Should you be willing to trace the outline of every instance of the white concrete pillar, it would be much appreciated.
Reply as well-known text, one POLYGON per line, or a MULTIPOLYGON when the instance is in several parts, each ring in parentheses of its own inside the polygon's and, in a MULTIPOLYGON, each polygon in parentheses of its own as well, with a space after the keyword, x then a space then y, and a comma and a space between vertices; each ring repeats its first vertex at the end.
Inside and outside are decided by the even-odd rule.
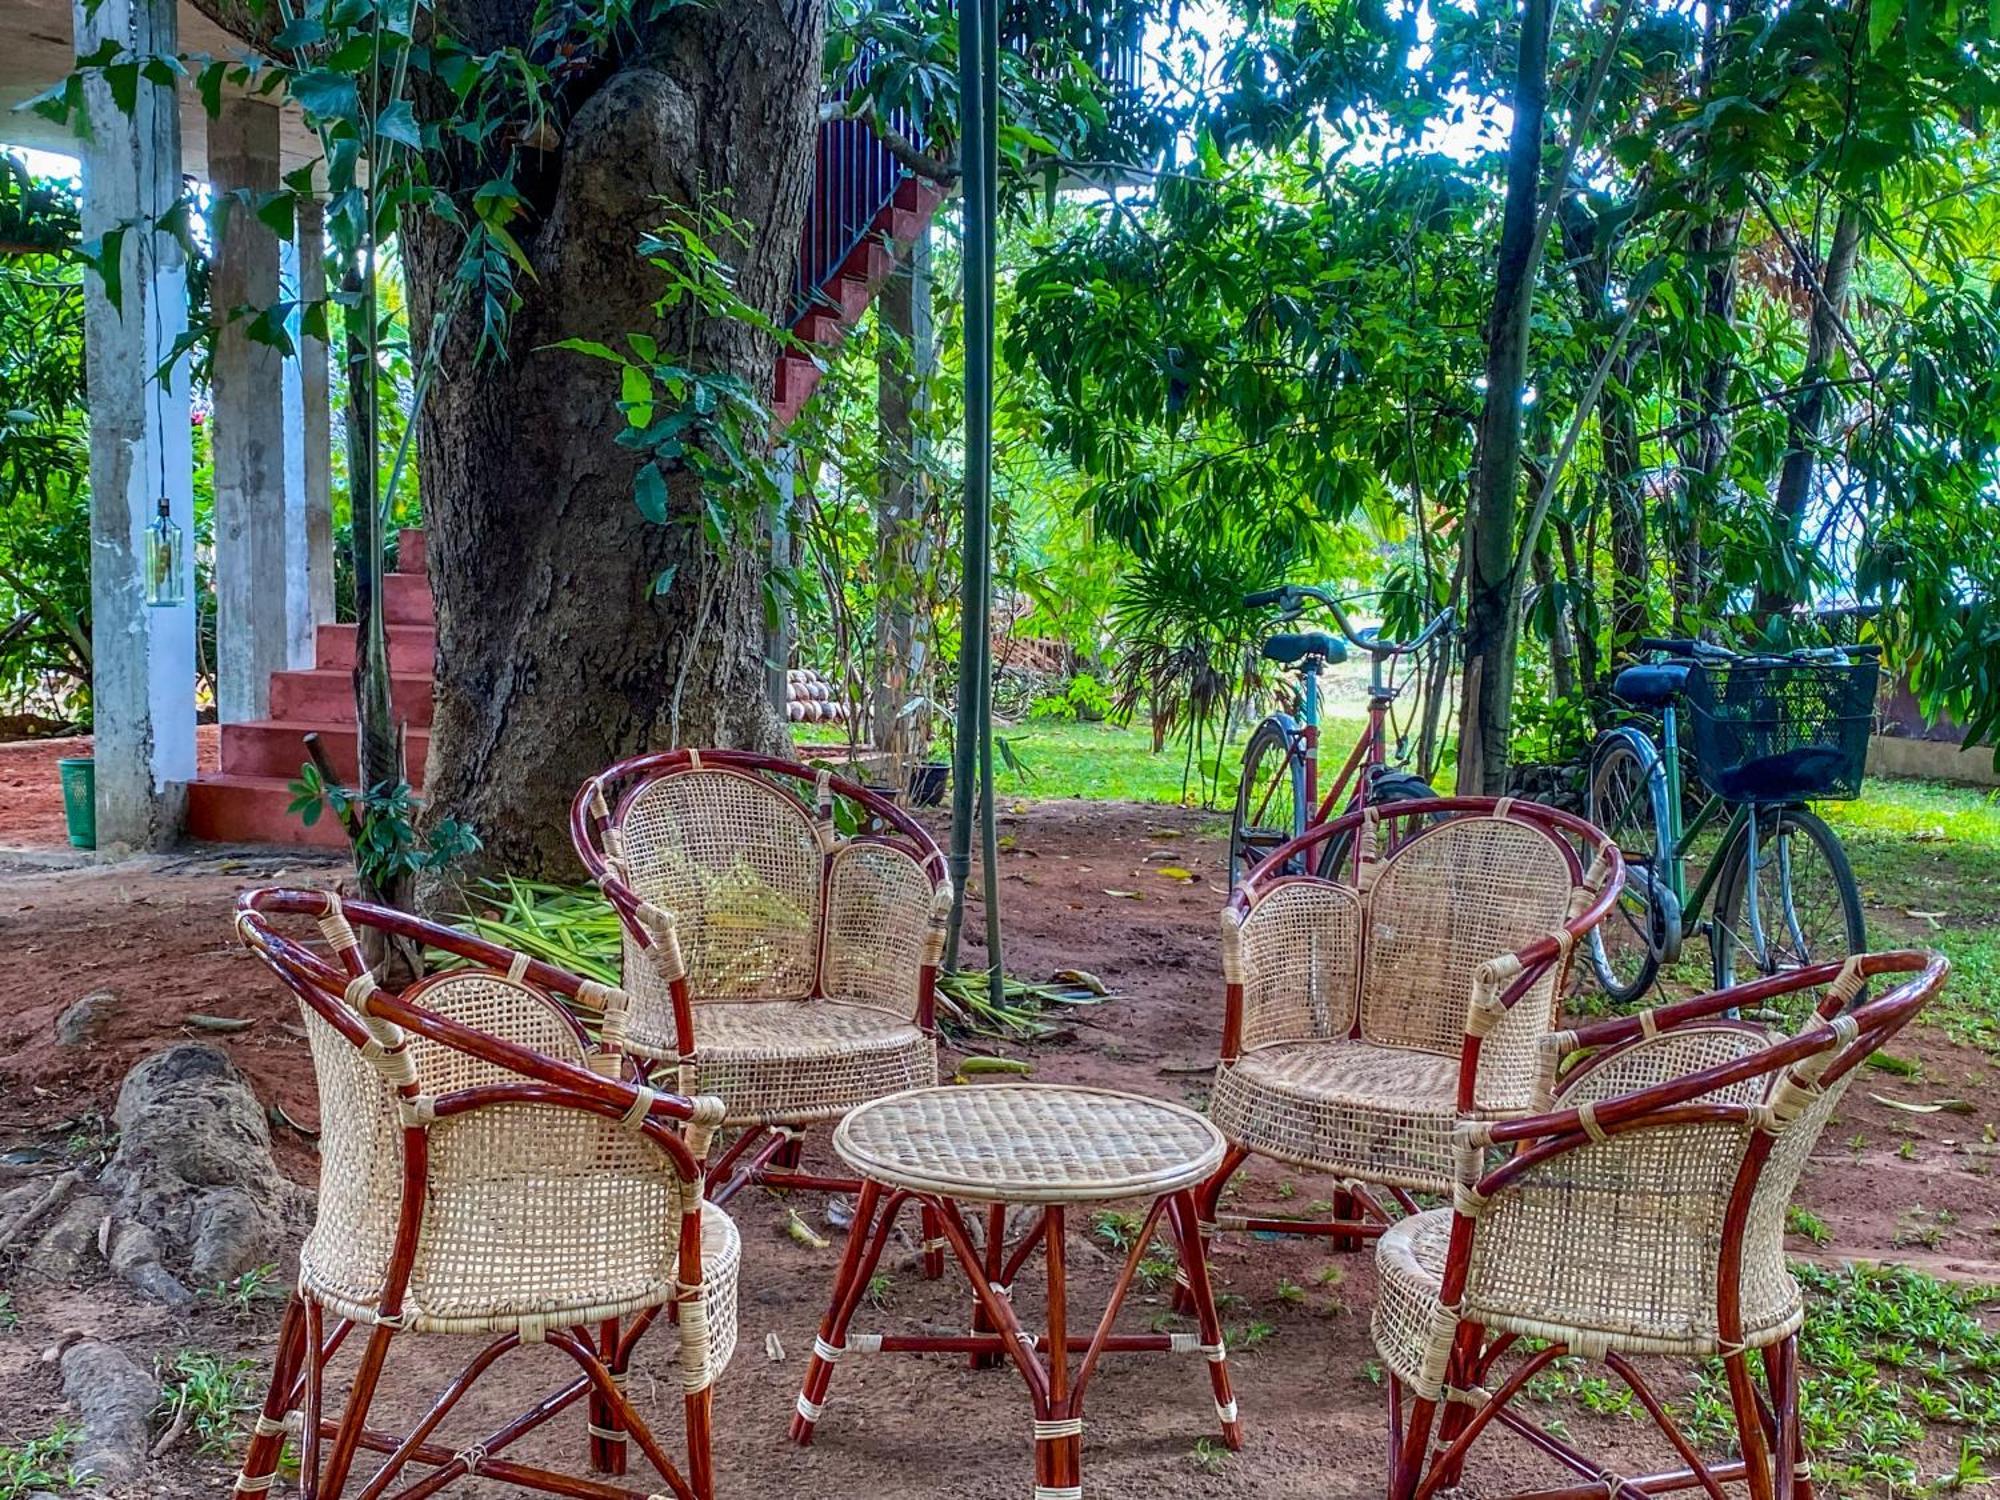
MULTIPOLYGON (((184 253, 170 235, 148 229, 182 194, 181 136, 175 89, 140 78, 131 115, 121 112, 101 79, 85 85, 91 130, 82 150, 82 232, 87 241, 127 226, 120 250, 121 296, 114 307, 100 277, 86 276, 85 311, 92 503, 93 692, 97 837, 100 848, 154 848, 173 841, 181 829, 186 784, 195 774, 195 629, 191 434, 187 361, 178 362, 164 382, 152 378, 187 325, 184 253), (168 607, 147 605, 146 538, 163 497, 184 539, 184 604, 168 607)), ((73 17, 75 51, 87 57, 109 37, 142 56, 177 54, 175 0, 76 0, 73 17)))
MULTIPOLYGON (((322 340, 302 335, 298 341, 301 396, 303 407, 303 447, 306 553, 310 616, 315 625, 335 622, 336 612, 334 544, 331 505, 332 453, 328 346, 322 340)), ((297 209, 295 249, 298 265, 298 294, 302 307, 318 303, 326 297, 324 205, 318 198, 300 200, 297 209)))
POLYGON ((266 718, 271 673, 310 662, 312 622, 306 575, 304 469, 298 452, 304 408, 296 366, 291 373, 288 426, 286 361, 280 351, 247 335, 252 317, 282 300, 282 260, 279 239, 234 192, 267 193, 279 187, 279 110, 257 99, 229 99, 208 127, 208 159, 215 200, 215 250, 210 298, 217 324, 212 356, 215 572, 217 600, 217 709, 222 723, 266 718))

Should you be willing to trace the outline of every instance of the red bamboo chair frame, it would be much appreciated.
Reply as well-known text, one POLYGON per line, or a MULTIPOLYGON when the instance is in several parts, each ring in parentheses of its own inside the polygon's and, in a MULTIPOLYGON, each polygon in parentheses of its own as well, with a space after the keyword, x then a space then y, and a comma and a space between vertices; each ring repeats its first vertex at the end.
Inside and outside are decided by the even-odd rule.
POLYGON ((1950 964, 1938 953, 1899 951, 1852 956, 1552 1035, 1545 1044, 1546 1108, 1526 1118, 1460 1125, 1464 1160, 1452 1207, 1424 1217, 1450 1220, 1428 1356, 1443 1363, 1436 1396, 1414 1390, 1391 1364, 1395 1341, 1378 1306, 1375 1331, 1387 1371, 1391 1500, 1427 1500, 1459 1484, 1470 1448, 1498 1425, 1578 1477, 1576 1485, 1519 1492, 1506 1500, 1630 1500, 1693 1489, 1722 1500, 1724 1484, 1744 1483, 1752 1500, 1811 1500, 1813 1492, 1799 1421, 1797 1318, 1748 1327, 1743 1291, 1753 1215, 1775 1217, 1755 1243, 1782 1260, 1782 1217, 1791 1197, 1758 1193, 1786 1131, 1810 1132, 1788 1143, 1785 1161, 1794 1177, 1850 1073, 1906 1025, 1946 980, 1950 964), (1733 1127, 1747 1135, 1729 1179, 1714 1271, 1715 1331, 1680 1350, 1646 1349, 1646 1337, 1580 1329, 1568 1340, 1554 1326, 1538 1326, 1534 1336, 1549 1340, 1490 1391, 1485 1386, 1523 1329, 1486 1327, 1459 1309, 1476 1286, 1481 1223, 1542 1168, 1599 1144, 1693 1127, 1733 1127), (1621 1476, 1510 1406, 1535 1373, 1570 1351, 1594 1355, 1625 1382, 1680 1460, 1681 1468, 1642 1476, 1621 1476), (1736 1045, 1737 1056, 1628 1093, 1602 1096, 1589 1086, 1594 1076, 1699 1032, 1716 1033, 1741 1009, 1823 986, 1825 991, 1801 1032, 1772 1042, 1760 1034, 1736 1045), (1665 1352, 1723 1359, 1742 1456, 1717 1463, 1703 1458, 1632 1362, 1634 1355, 1665 1352), (1908 976, 1888 994, 1849 1010, 1870 979, 1908 976), (1767 1389, 1757 1389, 1751 1355, 1761 1361, 1767 1389), (1557 1083, 1557 1072, 1580 1054, 1590 1054, 1557 1083))
MULTIPOLYGON (((641 797, 672 778, 720 774, 750 782, 769 798, 773 815, 805 821, 818 844, 820 859, 807 1001, 843 999, 829 992, 829 971, 837 956, 830 909, 837 873, 856 850, 889 851, 913 863, 927 884, 928 922, 919 962, 907 978, 915 999, 909 1018, 928 1043, 928 1076, 906 1076, 880 1087, 858 1087, 840 1110, 814 1109, 794 1119, 730 1118, 726 1125, 739 1128, 714 1166, 711 1201, 722 1204, 753 1182, 775 1189, 858 1193, 859 1178, 800 1170, 802 1138, 808 1124, 833 1117, 866 1098, 935 1081, 936 986, 951 895, 944 856, 928 832, 902 809, 871 790, 822 770, 766 755, 738 751, 681 749, 644 755, 614 765, 584 783, 572 804, 570 826, 578 856, 619 917, 625 932, 628 970, 635 950, 645 954, 670 996, 672 1038, 639 1039, 622 1030, 616 1041, 644 1067, 673 1064, 683 1092, 695 1092, 703 1065, 703 1009, 743 1000, 706 1002, 690 980, 699 957, 678 916, 633 887, 627 817, 641 797), (867 831, 843 838, 833 822, 836 797, 859 809, 873 824, 867 831)), ((933 1277, 942 1270, 944 1242, 927 1214, 925 1269, 933 1277)))
MULTIPOLYGON (((1311 829, 1276 849, 1251 872, 1232 895, 1223 915, 1225 1003, 1218 1095, 1232 1067, 1253 1050, 1246 1037, 1246 963, 1241 944, 1246 925, 1264 901, 1305 890, 1345 891, 1364 909, 1353 939, 1353 1000, 1344 1040, 1363 1040, 1368 891, 1379 888, 1383 873, 1467 819, 1498 820, 1541 834, 1569 880, 1561 919, 1512 951, 1489 953, 1436 980, 1451 993, 1468 995, 1455 1069, 1455 1110, 1461 1116, 1481 1114, 1480 1065, 1488 1039, 1524 997, 1542 988, 1551 1028, 1572 955, 1616 901, 1625 876, 1621 852, 1603 833, 1583 819, 1555 808, 1511 798, 1443 797, 1359 808, 1311 829), (1351 834, 1354 838, 1353 884, 1295 872, 1319 867, 1325 842, 1351 834)), ((1335 1249, 1351 1249, 1384 1233, 1397 1213, 1416 1212, 1414 1191, 1443 1189, 1448 1182, 1378 1181, 1358 1162, 1342 1166, 1330 1216, 1316 1220, 1218 1213, 1219 1202, 1230 1181, 1254 1153, 1309 1170, 1336 1170, 1304 1153, 1283 1154, 1234 1138, 1222 1165, 1197 1196, 1203 1234, 1243 1231, 1329 1237, 1335 1249)), ((1186 1286, 1176 1284, 1176 1306, 1187 1311, 1186 1286)))
POLYGON ((393 1095, 402 1159, 400 1189, 379 1299, 372 1308, 335 1305, 300 1279, 283 1317, 268 1391, 233 1491, 238 1496, 261 1496, 272 1486, 293 1416, 300 1440, 301 1492, 309 1500, 341 1500, 363 1452, 383 1455, 383 1464, 353 1492, 362 1500, 419 1500, 473 1474, 573 1500, 657 1500, 661 1492, 575 1476, 501 1457, 504 1449, 579 1403, 586 1404, 590 1468, 608 1476, 623 1475, 629 1438, 677 1500, 712 1500, 710 1334, 703 1248, 703 1160, 721 1116, 721 1100, 675 1097, 626 1080, 616 1051, 594 1044, 556 997, 588 1010, 616 1009, 619 993, 493 943, 394 911, 317 891, 266 888, 245 893, 237 903, 237 935, 315 1018, 369 1062, 393 1095), (393 1340, 425 1326, 409 1300, 434 1184, 433 1130, 508 1105, 609 1121, 661 1159, 682 1203, 678 1221, 660 1229, 677 1235, 671 1297, 631 1311, 560 1327, 506 1311, 467 1320, 503 1330, 463 1368, 409 1432, 399 1436, 367 1424, 393 1340), (502 1356, 531 1341, 558 1347, 578 1366, 578 1376, 475 1443, 454 1450, 432 1441, 438 1426, 502 1356), (422 1003, 427 990, 469 977, 503 980, 572 1035, 588 1066, 553 1057, 441 1014, 422 1003), (675 1464, 622 1388, 635 1347, 664 1310, 680 1331, 686 1441, 686 1467, 675 1464), (448 954, 472 967, 431 975, 396 993, 377 985, 364 964, 356 924, 448 954), (428 1096, 420 1088, 413 1041, 513 1074, 515 1081, 481 1083, 428 1096), (324 1414, 326 1374, 331 1361, 356 1328, 367 1329, 363 1352, 337 1419, 324 1414), (333 960, 272 929, 270 917, 315 919, 333 960), (427 1471, 392 1489, 413 1463, 427 1471))

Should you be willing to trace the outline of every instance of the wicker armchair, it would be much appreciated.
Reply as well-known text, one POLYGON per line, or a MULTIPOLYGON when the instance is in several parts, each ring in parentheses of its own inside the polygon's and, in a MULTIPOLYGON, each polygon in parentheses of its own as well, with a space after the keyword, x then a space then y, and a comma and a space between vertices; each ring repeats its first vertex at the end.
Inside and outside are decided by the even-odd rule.
POLYGON ((1198 1199, 1204 1233, 1239 1230, 1332 1236, 1341 1249, 1384 1231, 1393 1206, 1414 1213, 1416 1192, 1445 1192, 1453 1179, 1453 1128, 1461 1118, 1503 1118, 1531 1107, 1537 1042, 1552 1026, 1572 951, 1613 902, 1623 879, 1620 854, 1602 833, 1570 814, 1513 799, 1442 798, 1372 807, 1328 822, 1274 851, 1236 890, 1223 916, 1223 967, 1227 987, 1223 1046, 1208 1109, 1232 1148, 1198 1199), (1338 1186, 1330 1218, 1314 1221, 1217 1213, 1225 1186, 1253 1153, 1333 1176, 1338 1186), (1353 863, 1338 881, 1295 872, 1320 866, 1323 844, 1352 832, 1353 863))
MULTIPOLYGON (((1812 1490, 1799 1422, 1797 1337, 1805 1307, 1783 1256, 1784 1216, 1806 1159, 1856 1066, 1898 1031, 1943 983, 1948 967, 1937 954, 1884 953, 1828 963, 1544 1039, 1537 1114, 1516 1121, 1461 1121, 1452 1206, 1404 1219, 1380 1238, 1374 1337, 1389 1379, 1392 1498, 1418 1500, 1458 1486, 1472 1446, 1497 1424, 1513 1431, 1572 1480, 1569 1489, 1532 1485, 1533 1493, 1638 1499, 1667 1491, 1744 1483, 1753 1500, 1809 1500, 1812 1490), (1533 1375, 1566 1353, 1601 1361, 1627 1385, 1672 1449, 1673 1470, 1640 1476, 1617 1474, 1514 1405, 1533 1375), (1727 1375, 1739 1457, 1705 1460, 1631 1361, 1634 1356, 1720 1357, 1727 1375), (1806 1026, 1787 1039, 1730 1017, 1736 1011, 1827 986, 1806 1026), (1886 996, 1848 1010, 1868 978, 1903 976, 1886 996), (1523 1339, 1538 1341, 1503 1376, 1500 1362, 1523 1339), (1764 1386, 1753 1381, 1751 1356, 1763 1364, 1764 1386)), ((1525 1477, 1519 1451, 1494 1461, 1509 1480, 1525 1477)))
POLYGON ((234 1493, 245 1497, 270 1490, 291 1415, 296 1414, 307 1494, 339 1500, 364 1449, 385 1457, 357 1493, 380 1497, 413 1462, 426 1470, 410 1492, 433 1493, 471 1475, 563 1495, 646 1496, 655 1490, 598 1485, 502 1456, 523 1436, 582 1402, 592 1469, 622 1475, 630 1440, 676 1496, 711 1497, 710 1388, 736 1344, 737 1233, 726 1214, 702 1201, 703 1157, 723 1111, 720 1100, 676 1098, 620 1079, 621 1057, 592 1042, 555 995, 610 1014, 624 997, 503 948, 390 911, 310 891, 257 890, 239 900, 238 935, 299 1000, 320 1090, 321 1178, 316 1221, 301 1250, 298 1286, 283 1319, 269 1388, 234 1493), (470 1442, 447 1446, 435 1434, 466 1393, 510 1350, 538 1342, 563 1350, 579 1372, 523 1414, 470 1442), (366 1425, 387 1356, 398 1335, 488 1335, 483 1347, 405 1436, 366 1425), (622 1389, 635 1345, 664 1312, 675 1335, 687 1430, 685 1470, 673 1462, 622 1389), (390 993, 364 966, 355 924, 400 936, 466 963, 390 993), (366 1342, 338 1417, 326 1417, 323 1386, 333 1356, 357 1328, 366 1342), (315 917, 331 959, 272 929, 272 916, 315 917))
POLYGON ((927 832, 893 804, 860 786, 791 762, 741 752, 680 750, 643 756, 611 767, 584 785, 572 807, 571 832, 580 857, 621 918, 624 930, 623 982, 632 1002, 606 1037, 639 1059, 676 1066, 681 1092, 718 1095, 726 1101, 725 1126, 739 1132, 715 1165, 711 1201, 724 1202, 748 1184, 857 1192, 859 1182, 799 1171, 800 1136, 807 1125, 836 1120, 861 1102, 937 1081, 934 993, 951 896, 943 856, 927 832))

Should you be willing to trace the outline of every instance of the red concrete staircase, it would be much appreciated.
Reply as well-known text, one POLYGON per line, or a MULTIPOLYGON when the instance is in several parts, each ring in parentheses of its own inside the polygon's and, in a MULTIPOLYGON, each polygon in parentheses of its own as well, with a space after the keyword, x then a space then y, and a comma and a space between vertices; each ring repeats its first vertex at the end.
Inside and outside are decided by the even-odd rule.
MULTIPOLYGON (((773 405, 780 431, 793 424, 825 370, 826 356, 836 349, 938 208, 943 194, 930 183, 905 175, 863 123, 836 121, 823 124, 816 158, 815 189, 801 243, 793 331, 808 348, 784 350, 777 364, 773 405)), ((310 829, 289 812, 289 784, 308 757, 303 736, 315 730, 343 779, 357 776, 356 724, 352 682, 356 627, 350 623, 319 626, 314 668, 272 674, 269 720, 222 725, 220 772, 204 773, 188 786, 188 836, 210 842, 343 846, 346 840, 334 819, 323 815, 310 829)), ((400 536, 397 570, 384 581, 394 710, 407 724, 409 779, 421 791, 432 720, 436 635, 423 532, 407 529, 400 536)))
MULTIPOLYGON (((344 847, 345 839, 336 821, 325 815, 310 829, 289 811, 289 785, 308 758, 304 735, 316 731, 338 774, 351 784, 359 772, 353 673, 357 626, 347 623, 319 626, 313 668, 273 673, 270 686, 270 718, 220 726, 220 771, 201 774, 188 788, 187 829, 190 838, 214 842, 344 847)), ((421 790, 432 718, 436 634, 433 601, 426 570, 425 537, 421 530, 404 530, 399 539, 397 570, 385 578, 384 596, 394 709, 408 726, 406 745, 411 783, 421 790)))

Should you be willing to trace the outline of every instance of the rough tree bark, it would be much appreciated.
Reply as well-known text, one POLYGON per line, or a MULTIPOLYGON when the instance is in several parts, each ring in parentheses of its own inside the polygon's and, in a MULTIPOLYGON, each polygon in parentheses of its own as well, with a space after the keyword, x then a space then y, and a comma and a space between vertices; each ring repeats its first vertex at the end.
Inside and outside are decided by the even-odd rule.
MULTIPOLYGON (((1699 628, 1707 615, 1709 565, 1701 542, 1700 519, 1714 512, 1725 482, 1730 433, 1724 413, 1735 374, 1735 361, 1711 345, 1682 361, 1682 403, 1696 418, 1680 443, 1681 481, 1666 491, 1662 503, 1671 509, 1666 535, 1675 538, 1673 604, 1675 634, 1684 634, 1699 628)), ((1726 338, 1736 319, 1738 246, 1744 213, 1740 206, 1716 212, 1689 232, 1688 264, 1707 265, 1702 316, 1712 338, 1726 338)), ((1762 0, 1735 0, 1728 7, 1710 6, 1701 51, 1700 93, 1711 95, 1718 71, 1741 44, 1735 24, 1762 9, 1762 0)))
POLYGON ((1522 445, 1521 420, 1530 322, 1539 260, 1538 216, 1544 119, 1546 110, 1551 0, 1525 0, 1521 21, 1506 193, 1493 304, 1487 328, 1486 389, 1465 539, 1466 630, 1458 784, 1460 794, 1499 794, 1505 784, 1518 626, 1515 610, 1516 528, 1522 445))
MULTIPOLYGON (((473 319, 454 329, 420 427, 420 467, 438 631, 437 697, 427 780, 429 815, 468 822, 485 841, 487 863, 522 873, 563 874, 573 869, 564 813, 579 783, 614 759, 672 743, 773 749, 786 733, 765 689, 762 548, 716 558, 690 523, 701 497, 686 475, 670 483, 674 523, 648 523, 632 502, 637 456, 612 442, 625 420, 606 366, 548 346, 572 337, 623 347, 626 333, 645 331, 698 368, 730 372, 768 390, 776 352, 771 339, 738 323, 683 310, 664 321, 654 311, 660 275, 637 255, 639 236, 663 222, 666 204, 717 204, 748 227, 748 244, 731 248, 740 296, 777 318, 786 311, 810 184, 824 22, 824 0, 734 0, 726 6, 678 7, 643 25, 639 41, 579 107, 529 185, 536 217, 519 235, 535 273, 522 281, 506 359, 475 363, 473 319), (651 597, 654 578, 676 568, 666 595, 651 597)), ((403 232, 416 327, 427 327, 453 270, 457 236, 434 222, 409 222, 403 232)), ((528 40, 534 0, 444 0, 438 22, 479 49, 528 40)))
POLYGON ((927 748, 929 711, 902 712, 923 679, 922 644, 917 635, 917 578, 931 567, 927 543, 923 416, 936 363, 931 302, 929 229, 910 246, 908 260, 897 268, 878 296, 878 424, 879 482, 876 561, 877 598, 869 718, 872 744, 894 756, 914 758, 927 748))
POLYGON ((1843 311, 1858 259, 1862 225, 1859 209, 1849 202, 1839 209, 1825 261, 1816 266, 1799 266, 1800 280, 1813 291, 1801 387, 1789 417, 1788 442, 1774 499, 1780 546, 1758 590, 1758 612, 1772 615, 1804 600, 1808 581, 1797 553, 1800 530, 1816 476, 1818 452, 1832 399, 1829 365, 1839 345, 1843 311))
MULTIPOLYGON (((1603 490, 1609 522, 1609 540, 1613 566, 1611 585, 1612 650, 1627 651, 1631 640, 1648 634, 1646 517, 1641 495, 1641 453, 1636 417, 1629 393, 1638 357, 1628 341, 1613 356, 1609 378, 1597 406, 1603 490)), ((1620 319, 1610 294, 1610 246, 1603 242, 1602 217, 1591 214, 1578 197, 1566 196, 1559 212, 1563 245, 1583 307, 1608 330, 1620 319)), ((1592 364, 1602 359, 1603 348, 1594 345, 1588 352, 1592 364)))

